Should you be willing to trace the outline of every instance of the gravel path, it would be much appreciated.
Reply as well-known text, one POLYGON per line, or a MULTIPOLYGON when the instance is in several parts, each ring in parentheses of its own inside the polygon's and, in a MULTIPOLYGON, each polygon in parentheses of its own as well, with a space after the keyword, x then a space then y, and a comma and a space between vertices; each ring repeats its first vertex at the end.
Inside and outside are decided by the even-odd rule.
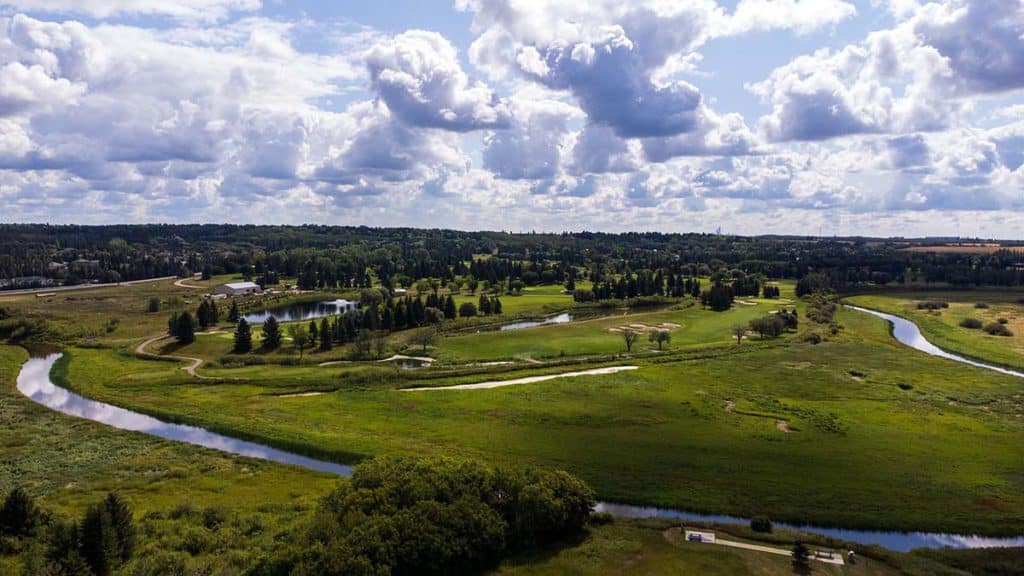
POLYGON ((417 391, 460 390, 487 389, 540 382, 554 379, 580 376, 612 374, 623 371, 636 370, 638 366, 615 366, 603 368, 549 375, 527 377, 500 381, 490 381, 478 383, 441 387, 408 388, 401 390, 406 392, 417 391))

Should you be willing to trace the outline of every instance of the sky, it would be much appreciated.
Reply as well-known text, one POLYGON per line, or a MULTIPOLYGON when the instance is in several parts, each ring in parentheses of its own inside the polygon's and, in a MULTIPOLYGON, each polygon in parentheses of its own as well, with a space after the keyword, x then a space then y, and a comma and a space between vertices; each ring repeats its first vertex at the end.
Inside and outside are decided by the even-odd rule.
POLYGON ((67 223, 204 222, 402 226, 519 231, 642 231, 776 234, 1024 238, 1024 0, 377 0, 0 0, 0 221, 67 223))

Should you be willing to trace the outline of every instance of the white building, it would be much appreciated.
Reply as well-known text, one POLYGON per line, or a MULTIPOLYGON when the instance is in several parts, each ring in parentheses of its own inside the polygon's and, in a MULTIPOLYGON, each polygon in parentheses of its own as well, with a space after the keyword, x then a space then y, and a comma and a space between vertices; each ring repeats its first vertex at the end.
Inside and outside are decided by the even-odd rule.
POLYGON ((241 296, 258 294, 262 291, 259 285, 252 282, 238 282, 236 283, 229 283, 218 286, 213 289, 213 294, 216 295, 222 294, 228 296, 241 296))

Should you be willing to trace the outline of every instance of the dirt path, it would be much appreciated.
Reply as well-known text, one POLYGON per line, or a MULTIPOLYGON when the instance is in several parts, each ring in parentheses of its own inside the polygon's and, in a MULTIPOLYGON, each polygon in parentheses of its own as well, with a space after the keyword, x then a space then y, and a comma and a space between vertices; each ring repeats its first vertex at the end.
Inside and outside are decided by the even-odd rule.
POLYGON ((580 376, 613 374, 618 372, 638 369, 638 366, 613 366, 588 370, 549 375, 528 377, 499 381, 490 381, 478 383, 440 387, 413 388, 401 389, 405 392, 420 391, 460 390, 487 389, 540 382, 554 379, 580 376))
MULTIPOLYGON (((755 551, 787 556, 792 556, 791 550, 727 540, 716 539, 714 544, 755 551)), ((826 558, 818 557, 812 554, 810 559, 841 566, 845 564, 840 554, 832 558, 826 558)))
POLYGON ((173 355, 162 355, 150 352, 146 350, 148 346, 158 341, 168 338, 168 336, 158 336, 150 339, 143 342, 136 347, 135 352, 137 355, 146 356, 157 358, 169 358, 189 362, 189 364, 181 368, 194 378, 201 379, 219 379, 201 375, 195 372, 203 364, 203 359, 199 358, 173 355))
POLYGON ((174 286, 187 289, 205 289, 206 287, 185 283, 200 276, 198 273, 190 278, 183 278, 178 280, 174 282, 174 286))

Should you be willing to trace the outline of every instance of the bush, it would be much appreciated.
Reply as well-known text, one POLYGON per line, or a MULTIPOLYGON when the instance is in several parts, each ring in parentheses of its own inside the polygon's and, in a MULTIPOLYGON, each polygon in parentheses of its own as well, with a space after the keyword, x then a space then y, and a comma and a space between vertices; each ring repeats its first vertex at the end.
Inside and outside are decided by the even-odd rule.
POLYGON ((917 308, 921 310, 934 310, 945 309, 949 307, 948 302, 944 301, 925 301, 917 303, 917 308))
POLYGON ((160 307, 161 303, 160 299, 157 297, 151 297, 148 302, 147 311, 149 313, 155 313, 160 311, 160 307))
POLYGON ((988 303, 984 302, 978 302, 973 306, 977 309, 987 309, 990 307, 988 303))
POLYGON ((1004 325, 997 322, 993 322, 988 324, 984 328, 985 332, 991 335, 1008 337, 1012 337, 1013 333, 1004 325))
POLYGON ((976 330, 983 328, 983 323, 981 320, 974 318, 966 318, 961 321, 959 325, 964 328, 976 330))
POLYGON ((758 516, 751 519, 750 523, 750 527, 754 532, 765 533, 772 533, 772 524, 769 518, 762 516, 758 516))
POLYGON ((901 390, 908 391, 912 389, 913 389, 913 385, 912 385, 908 383, 899 383, 898 386, 901 390))
POLYGON ((997 321, 999 324, 1006 325, 1008 324, 1008 319, 1004 317, 1000 317, 997 321))
POLYGON ((803 338, 804 341, 813 345, 821 344, 822 338, 819 334, 814 332, 811 332, 806 334, 803 338))

